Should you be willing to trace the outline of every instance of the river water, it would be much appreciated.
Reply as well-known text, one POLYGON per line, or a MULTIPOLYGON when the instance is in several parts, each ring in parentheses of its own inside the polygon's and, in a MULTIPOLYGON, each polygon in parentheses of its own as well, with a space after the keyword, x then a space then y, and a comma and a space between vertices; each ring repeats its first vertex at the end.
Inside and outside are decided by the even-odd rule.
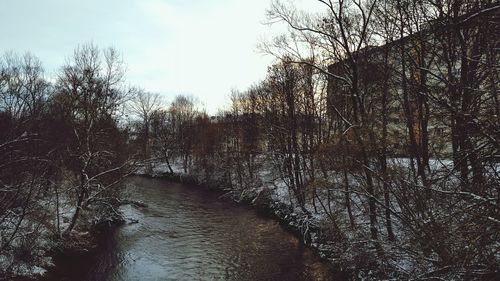
POLYGON ((297 238, 283 229, 276 221, 259 215, 249 207, 238 205, 228 200, 219 199, 220 193, 164 180, 134 177, 128 181, 124 191, 129 198, 147 203, 147 208, 137 208, 133 206, 124 206, 123 210, 130 221, 137 219, 137 223, 129 223, 106 234, 103 238, 97 253, 84 259, 80 257, 73 259, 69 257, 58 261, 58 268, 49 279, 54 280, 239 280, 341 280, 336 272, 320 260, 312 251, 301 244, 297 238))

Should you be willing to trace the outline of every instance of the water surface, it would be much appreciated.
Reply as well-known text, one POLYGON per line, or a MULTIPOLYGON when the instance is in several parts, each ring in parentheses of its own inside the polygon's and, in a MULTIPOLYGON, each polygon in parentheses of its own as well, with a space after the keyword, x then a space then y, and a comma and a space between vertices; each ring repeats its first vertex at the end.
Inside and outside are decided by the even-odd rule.
POLYGON ((276 221, 258 215, 251 208, 220 199, 220 193, 163 180, 138 177, 133 177, 128 182, 124 191, 130 198, 147 203, 148 208, 137 208, 133 206, 124 206, 123 210, 130 221, 137 219, 137 223, 127 224, 105 235, 96 254, 83 260, 71 260, 59 261, 59 267, 65 267, 50 278, 56 280, 256 280, 339 280, 334 271, 307 248, 300 243, 298 239, 283 229, 276 221))

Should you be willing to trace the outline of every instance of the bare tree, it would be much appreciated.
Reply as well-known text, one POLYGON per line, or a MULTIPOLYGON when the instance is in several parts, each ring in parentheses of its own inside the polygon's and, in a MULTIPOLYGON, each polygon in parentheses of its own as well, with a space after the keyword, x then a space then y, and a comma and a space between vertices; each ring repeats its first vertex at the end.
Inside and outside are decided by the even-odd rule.
POLYGON ((134 97, 131 102, 130 109, 132 114, 139 118, 141 126, 141 132, 140 136, 142 142, 143 158, 148 161, 148 171, 151 172, 152 167, 150 161, 151 154, 150 149, 150 143, 151 125, 153 117, 153 114, 159 110, 161 106, 161 99, 159 95, 150 93, 136 88, 134 97))
POLYGON ((179 145, 179 152, 183 162, 184 171, 187 172, 190 165, 191 156, 193 144, 193 141, 190 128, 193 124, 195 118, 198 114, 198 110, 196 108, 196 100, 192 97, 180 95, 174 99, 169 108, 169 112, 171 119, 173 129, 173 133, 176 137, 179 145))
POLYGON ((124 91, 121 84, 123 80, 123 64, 113 49, 102 51, 94 45, 83 45, 76 50, 72 58, 63 69, 58 79, 56 86, 59 106, 63 108, 62 117, 67 119, 73 131, 73 143, 68 155, 74 164, 70 167, 78 181, 74 189, 76 198, 75 211, 65 232, 69 234, 75 226, 83 208, 97 200, 99 194, 103 193, 110 187, 118 183, 127 164, 115 151, 116 147, 110 142, 104 141, 105 137, 109 139, 116 137, 117 128, 112 120, 128 98, 128 92, 124 91))

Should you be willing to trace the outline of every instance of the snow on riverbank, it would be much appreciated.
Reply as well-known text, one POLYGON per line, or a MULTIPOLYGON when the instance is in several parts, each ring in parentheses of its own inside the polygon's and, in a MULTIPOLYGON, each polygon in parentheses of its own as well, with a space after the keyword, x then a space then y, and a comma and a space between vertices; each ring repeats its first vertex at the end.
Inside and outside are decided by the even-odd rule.
MULTIPOLYGON (((354 174, 347 175, 350 191, 353 225, 346 213, 344 185, 346 180, 342 172, 328 171, 326 180, 316 180, 306 187, 307 192, 307 200, 304 208, 300 208, 296 198, 292 193, 286 180, 271 160, 259 155, 253 177, 240 178, 231 171, 231 182, 227 183, 227 169, 219 168, 214 164, 208 180, 206 171, 192 167, 186 173, 180 161, 171 161, 172 174, 165 163, 158 162, 152 164, 150 173, 146 173, 146 168, 140 167, 135 174, 185 180, 209 186, 214 186, 227 191, 231 198, 239 202, 244 201, 266 210, 281 221, 285 226, 300 236, 304 242, 317 251, 319 255, 346 270, 355 272, 358 279, 377 279, 383 276, 393 278, 410 278, 440 269, 437 265, 439 259, 435 254, 427 255, 415 251, 414 233, 396 217, 403 212, 396 203, 391 208, 394 213, 391 219, 396 241, 390 241, 385 226, 383 208, 380 208, 376 227, 380 238, 376 241, 371 240, 368 212, 367 196, 364 179, 354 174), (380 258, 380 252, 386 253, 380 258)), ((444 192, 457 185, 457 171, 453 169, 453 162, 448 160, 431 159, 429 164, 433 176, 438 179, 444 175, 448 180, 438 187, 444 192)), ((407 173, 411 168, 411 161, 406 158, 393 158, 388 161, 389 168, 395 173, 407 173)), ((430 210, 438 218, 443 215, 430 210)), ((400 200, 391 196, 392 203, 400 200)), ((377 185, 382 184, 376 180, 377 185)))
POLYGON ((62 235, 68 227, 75 212, 75 205, 68 196, 61 194, 57 195, 48 192, 31 203, 36 205, 26 209, 24 217, 20 222, 16 217, 3 221, 1 231, 3 237, 12 237, 11 241, 0 253, 0 280, 15 278, 37 279, 43 277, 54 265, 52 256, 56 253, 71 252, 86 252, 95 247, 94 240, 94 231, 97 227, 116 223, 121 220, 121 216, 111 211, 111 208, 98 208, 89 206, 81 212, 81 218, 73 231, 68 235, 62 235))

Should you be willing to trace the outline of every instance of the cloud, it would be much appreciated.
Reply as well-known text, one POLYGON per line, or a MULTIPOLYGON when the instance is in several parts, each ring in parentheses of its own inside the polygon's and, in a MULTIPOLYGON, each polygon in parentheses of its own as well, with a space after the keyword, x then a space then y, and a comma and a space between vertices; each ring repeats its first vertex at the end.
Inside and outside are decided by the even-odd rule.
POLYGON ((210 1, 210 5, 177 5, 159 0, 148 0, 141 5, 143 11, 162 31, 156 34, 170 34, 169 39, 158 42, 152 47, 147 48, 149 58, 142 62, 140 66, 131 65, 132 75, 138 77, 142 80, 147 79, 147 83, 152 90, 171 94, 180 93, 191 93, 203 100, 211 112, 223 105, 231 89, 235 87, 243 89, 263 78, 267 66, 271 60, 256 52, 256 43, 261 33, 265 32, 265 27, 260 24, 264 18, 264 13, 268 1, 210 1))
POLYGON ((256 52, 256 45, 260 36, 268 32, 267 27, 262 25, 269 0, 242 1, 238 0, 105 0, 70 1, 64 0, 5 0, 0 16, 0 31, 6 39, 0 42, 0 50, 30 51, 41 58, 47 69, 56 71, 77 45, 91 41, 102 47, 113 46, 122 53, 128 66, 128 82, 148 90, 165 94, 168 99, 179 93, 193 94, 206 104, 211 113, 223 105, 232 88, 244 89, 264 77, 267 67, 272 59, 256 52))

